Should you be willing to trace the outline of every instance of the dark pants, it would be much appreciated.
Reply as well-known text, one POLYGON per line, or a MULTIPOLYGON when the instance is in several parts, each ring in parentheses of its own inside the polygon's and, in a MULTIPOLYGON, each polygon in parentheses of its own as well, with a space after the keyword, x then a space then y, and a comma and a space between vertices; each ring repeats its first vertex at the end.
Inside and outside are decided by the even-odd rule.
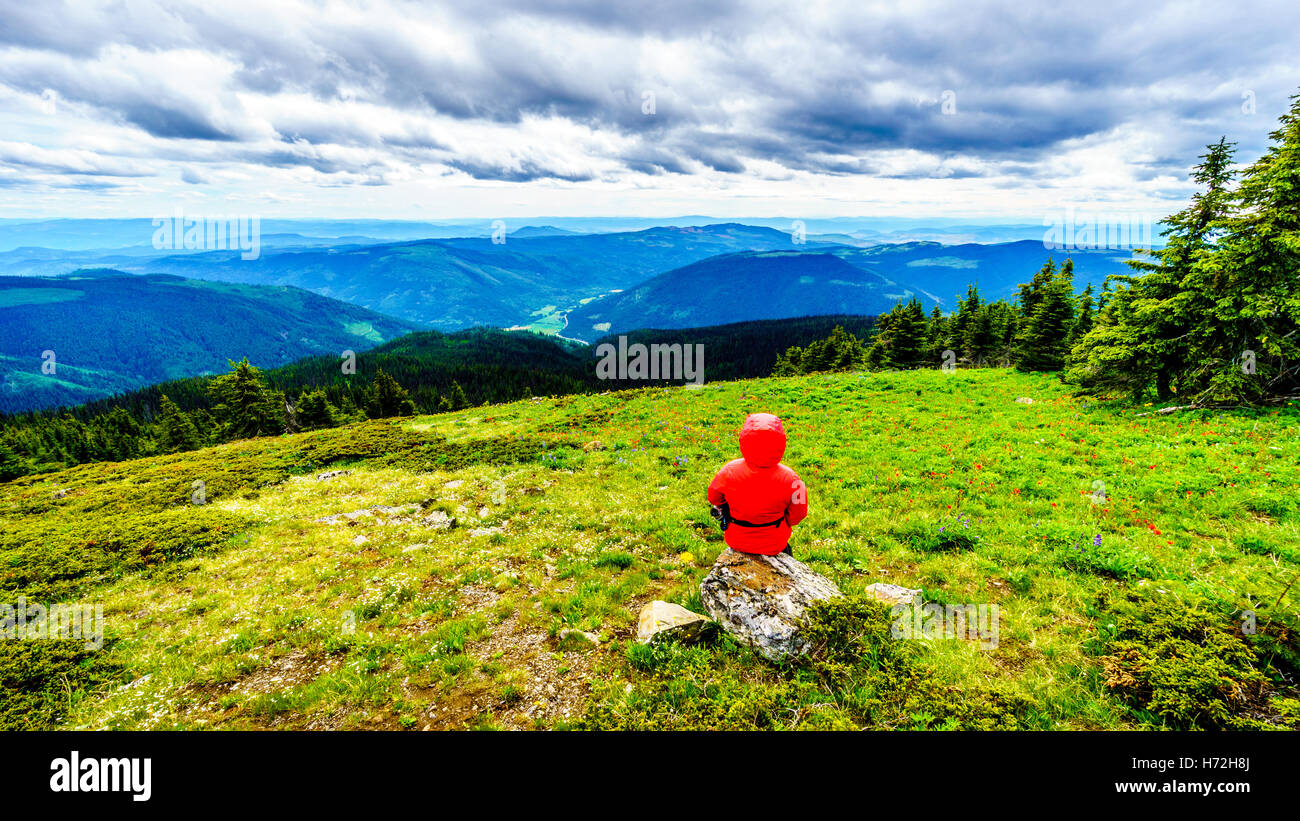
POLYGON ((792 548, 788 543, 781 553, 788 555, 793 556, 792 548))

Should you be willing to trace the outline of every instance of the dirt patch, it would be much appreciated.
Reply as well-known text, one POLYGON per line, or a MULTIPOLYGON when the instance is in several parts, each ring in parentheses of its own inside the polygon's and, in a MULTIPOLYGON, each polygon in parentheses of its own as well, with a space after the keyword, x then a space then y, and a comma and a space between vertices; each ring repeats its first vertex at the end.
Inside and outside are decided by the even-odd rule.
MULTIPOLYGON (((267 664, 235 680, 210 684, 190 684, 178 691, 177 695, 194 703, 185 711, 193 717, 202 717, 215 724, 220 724, 232 709, 244 714, 236 708, 222 708, 219 702, 224 696, 236 696, 241 700, 256 696, 289 691, 306 685, 337 668, 343 661, 343 656, 308 652, 300 648, 270 660, 267 664)), ((272 727, 282 725, 288 717, 280 716, 264 726, 272 727)))
POLYGON ((492 628, 491 636, 468 647, 467 652, 483 663, 517 673, 508 690, 484 676, 481 688, 464 688, 452 693, 429 694, 431 702, 423 717, 427 729, 457 729, 484 723, 489 719, 497 726, 509 729, 529 729, 577 719, 581 716, 589 691, 588 678, 593 662, 601 654, 598 648, 582 651, 557 652, 555 642, 542 627, 522 623, 519 613, 514 613, 492 628))

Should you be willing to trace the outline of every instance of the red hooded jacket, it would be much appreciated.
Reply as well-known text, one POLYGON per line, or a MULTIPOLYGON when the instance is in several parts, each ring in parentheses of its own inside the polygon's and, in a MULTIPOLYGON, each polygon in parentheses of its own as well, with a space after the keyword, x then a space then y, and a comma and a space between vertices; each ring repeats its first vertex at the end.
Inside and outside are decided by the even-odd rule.
POLYGON ((785 452, 786 436, 781 420, 772 414, 758 413, 747 417, 739 435, 739 445, 743 458, 731 461, 721 468, 708 487, 708 501, 713 505, 728 504, 731 517, 755 524, 764 524, 784 518, 779 524, 765 527, 748 527, 732 523, 723 534, 726 544, 737 551, 767 555, 778 554, 787 546, 794 526, 807 517, 807 490, 797 473, 779 462, 785 452))

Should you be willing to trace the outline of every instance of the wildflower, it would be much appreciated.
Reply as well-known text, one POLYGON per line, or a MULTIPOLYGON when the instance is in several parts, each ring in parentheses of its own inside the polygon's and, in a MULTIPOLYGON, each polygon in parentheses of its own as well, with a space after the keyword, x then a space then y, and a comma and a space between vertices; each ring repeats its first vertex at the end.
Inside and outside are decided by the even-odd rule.
POLYGON ((1102 539, 1101 534, 1095 534, 1093 541, 1093 545, 1098 547, 1101 546, 1101 541, 1102 539))

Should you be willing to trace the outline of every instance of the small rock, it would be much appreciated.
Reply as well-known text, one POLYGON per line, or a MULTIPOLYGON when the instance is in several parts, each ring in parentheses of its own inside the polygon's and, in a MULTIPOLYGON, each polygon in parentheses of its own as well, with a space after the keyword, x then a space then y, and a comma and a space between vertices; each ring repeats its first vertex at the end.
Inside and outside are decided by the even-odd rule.
POLYGON ((911 589, 897 585, 882 583, 875 583, 866 587, 866 592, 877 600, 886 603, 895 605, 900 604, 911 605, 921 603, 921 589, 911 589))
POLYGON ((428 547, 428 543, 417 543, 404 547, 402 551, 403 553, 407 553, 422 549, 428 547))
POLYGON ((494 526, 492 527, 470 529, 468 535, 471 537, 478 537, 491 535, 503 532, 503 528, 499 526, 494 526))
POLYGON ((67 493, 66 489, 60 489, 53 492, 52 498, 57 499, 62 499, 66 497, 67 493))
POLYGON ((337 477, 350 475, 351 470, 337 470, 335 471, 330 471, 318 474, 316 477, 317 481, 325 481, 337 477))
POLYGON ((591 632, 577 630, 570 628, 565 628, 560 631, 558 635, 559 642, 571 646, 575 646, 589 645, 598 646, 601 642, 599 636, 591 632))
POLYGON ((701 596, 710 615, 726 629, 766 658, 775 661, 806 652, 809 644, 802 636, 806 611, 814 602, 842 595, 833 583, 790 556, 783 554, 770 556, 742 553, 729 548, 722 552, 701 585, 701 596))
POLYGON ((362 535, 359 535, 352 540, 352 544, 355 546, 362 546, 368 541, 366 536, 362 535))
POLYGON ((1015 400, 1016 403, 1031 405, 1034 403, 1034 399, 1027 397, 1020 397, 1015 400))
POLYGON ((478 514, 479 518, 485 518, 489 516, 491 512, 487 506, 483 506, 479 508, 478 514))
POLYGON ((447 489, 454 489, 459 487, 463 484, 463 480, 454 480, 446 483, 444 486, 447 489))
POLYGON ((648 643, 660 636, 670 634, 672 638, 688 641, 698 638, 703 627, 708 623, 708 619, 676 604, 655 600, 645 605, 640 612, 638 623, 638 642, 648 643))
POLYGON ((605 448, 604 444, 598 440, 592 440, 584 445, 584 451, 589 452, 604 450, 605 448))
POLYGON ((440 510, 435 510, 430 514, 422 518, 420 522, 423 526, 432 527, 438 529, 450 529, 456 527, 456 519, 445 512, 440 510))

